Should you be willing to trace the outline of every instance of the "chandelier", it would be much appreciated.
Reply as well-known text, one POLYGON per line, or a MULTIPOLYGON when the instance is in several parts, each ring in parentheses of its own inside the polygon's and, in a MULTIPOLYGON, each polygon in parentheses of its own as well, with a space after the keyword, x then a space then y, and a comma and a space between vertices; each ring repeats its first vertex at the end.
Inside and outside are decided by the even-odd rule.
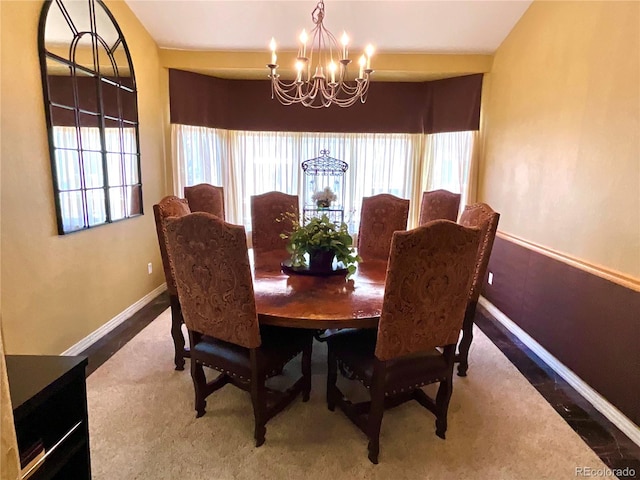
POLYGON ((272 99, 276 97, 284 106, 298 103, 311 108, 319 108, 328 107, 333 104, 343 107, 350 107, 358 101, 365 103, 370 82, 371 68, 371 58, 374 52, 373 45, 368 45, 359 60, 359 72, 355 80, 348 80, 347 66, 352 62, 348 57, 349 36, 344 32, 339 45, 335 37, 323 24, 325 14, 324 1, 319 1, 311 14, 314 27, 309 34, 303 29, 299 37, 300 43, 295 64, 296 78, 290 82, 282 81, 277 71, 276 41, 273 37, 270 42, 271 56, 271 63, 267 65, 269 69, 272 89, 272 99), (311 41, 308 46, 309 37, 311 41))

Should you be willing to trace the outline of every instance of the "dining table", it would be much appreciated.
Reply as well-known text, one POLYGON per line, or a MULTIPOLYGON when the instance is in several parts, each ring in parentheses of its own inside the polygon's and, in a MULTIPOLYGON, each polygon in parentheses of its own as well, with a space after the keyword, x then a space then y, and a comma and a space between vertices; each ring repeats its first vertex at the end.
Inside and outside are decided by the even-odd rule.
POLYGON ((358 328, 376 328, 382 311, 387 265, 387 261, 373 260, 358 263, 354 274, 347 277, 346 273, 323 275, 310 275, 283 271, 282 265, 288 258, 286 252, 275 251, 273 252, 261 252, 258 258, 251 258, 254 292, 257 311, 260 324, 318 330, 325 329, 358 328))

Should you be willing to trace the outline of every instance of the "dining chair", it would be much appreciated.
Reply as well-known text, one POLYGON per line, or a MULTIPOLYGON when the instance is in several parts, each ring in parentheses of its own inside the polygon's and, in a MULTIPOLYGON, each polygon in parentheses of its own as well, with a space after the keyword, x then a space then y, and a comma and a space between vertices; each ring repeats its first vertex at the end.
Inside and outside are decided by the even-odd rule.
POLYGON ((189 207, 186 200, 175 196, 166 196, 160 200, 158 204, 153 205, 156 229, 164 273, 170 300, 171 315, 172 319, 171 334, 174 345, 174 361, 176 370, 184 370, 185 358, 189 358, 189 353, 185 346, 185 339, 181 328, 183 321, 180 304, 175 283, 168 259, 166 243, 166 219, 173 217, 180 217, 190 213, 189 207))
POLYGON ((461 215, 459 223, 466 227, 479 227, 482 233, 481 240, 477 253, 476 264, 463 325, 461 338, 456 359, 459 363, 457 371, 458 375, 463 377, 467 375, 469 350, 473 339, 473 324, 478 301, 484 281, 490 256, 496 235, 500 214, 496 212, 488 205, 483 203, 467 205, 461 215))
POLYGON ((224 188, 205 183, 201 183, 193 186, 184 187, 184 194, 189 206, 191 212, 207 212, 217 216, 225 220, 224 192, 224 188))
POLYGON ((420 209, 419 222, 419 226, 434 220, 443 219, 455 222, 458 217, 461 195, 442 189, 431 191, 423 192, 420 209))
POLYGON ((282 260, 288 256, 286 249, 287 239, 282 239, 281 235, 292 231, 294 219, 299 219, 298 196, 274 191, 263 194, 251 196, 252 244, 255 259, 266 252, 282 251, 282 260))
POLYGON ((303 401, 308 401, 311 387, 311 359, 312 337, 308 330, 273 327, 259 327, 244 227, 230 224, 210 213, 196 212, 167 222, 168 251, 191 347, 191 374, 194 386, 196 417, 204 416, 207 397, 228 383, 251 393, 255 424, 254 434, 256 448, 264 443, 267 421, 281 411, 302 391, 303 401), (265 387, 266 380, 282 371, 283 367, 302 351, 302 375, 288 390, 278 391, 265 387), (203 366, 221 372, 214 380, 207 381, 203 366))
POLYGON ((380 194, 370 197, 364 197, 362 203, 360 222, 357 244, 358 253, 363 260, 388 260, 393 232, 406 230, 409 210, 409 201, 389 194, 380 194))
POLYGON ((444 439, 447 426, 447 413, 451 394, 455 349, 462 323, 474 270, 480 235, 480 229, 468 228, 446 220, 438 220, 410 231, 394 232, 386 279, 382 310, 377 331, 364 329, 341 332, 328 338, 327 406, 332 412, 336 405, 369 437, 368 454, 371 463, 378 463, 380 429, 384 410, 413 399, 436 415, 436 435, 444 439), (346 399, 336 384, 338 361, 342 362, 369 391, 372 400, 355 404, 346 399), (440 385, 434 401, 420 387, 436 382, 440 385))

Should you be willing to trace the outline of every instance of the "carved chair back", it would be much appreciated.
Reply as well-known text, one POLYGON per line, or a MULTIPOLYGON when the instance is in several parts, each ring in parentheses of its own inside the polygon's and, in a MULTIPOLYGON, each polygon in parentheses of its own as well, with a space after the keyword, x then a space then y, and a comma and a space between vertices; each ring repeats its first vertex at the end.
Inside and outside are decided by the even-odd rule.
POLYGON ((456 343, 461 329, 476 261, 476 256, 481 233, 479 229, 465 227, 446 220, 437 220, 410 231, 394 233, 386 280, 382 312, 379 324, 375 354, 378 359, 387 360, 456 343))
POLYGON ((207 212, 215 215, 224 220, 225 218, 224 193, 223 187, 216 186, 206 183, 202 183, 197 185, 186 187, 184 189, 184 194, 187 201, 192 212, 207 212))
POLYGON ((216 216, 205 212, 197 212, 183 217, 167 220, 168 252, 176 284, 185 324, 189 330, 248 348, 258 348, 261 342, 244 227, 230 224, 216 216))
POLYGON ((423 192, 419 218, 419 225, 423 225, 431 221, 441 219, 449 220, 455 222, 458 217, 461 195, 442 189, 431 191, 423 192))
POLYGON ((477 254, 477 261, 470 293, 470 301, 477 302, 480 294, 497 230, 500 214, 496 212, 488 205, 484 203, 478 203, 471 205, 467 205, 461 215, 459 223, 464 226, 469 227, 477 227, 481 229, 482 233, 481 239, 477 254))
POLYGON ((363 260, 388 260, 390 251, 393 232, 406 230, 409 210, 409 201, 389 194, 381 194, 363 198, 360 218, 360 222, 357 245, 358 253, 363 260))
POLYGON ((189 214, 190 210, 186 200, 175 196, 165 196, 159 203, 154 205, 153 208, 157 234, 161 256, 168 291, 170 295, 177 295, 177 291, 171 270, 167 253, 166 240, 166 219, 172 217, 179 217, 189 214))

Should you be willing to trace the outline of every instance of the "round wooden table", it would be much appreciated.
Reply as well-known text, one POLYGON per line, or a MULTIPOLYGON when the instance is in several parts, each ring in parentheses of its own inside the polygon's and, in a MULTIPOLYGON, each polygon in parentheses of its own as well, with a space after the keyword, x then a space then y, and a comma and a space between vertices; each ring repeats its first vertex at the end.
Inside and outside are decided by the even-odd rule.
POLYGON ((355 274, 348 279, 344 275, 316 276, 282 273, 280 264, 285 259, 281 253, 262 255, 252 263, 255 298, 259 320, 261 324, 311 329, 358 328, 376 328, 382 309, 387 262, 379 261, 371 261, 359 263, 355 274))

